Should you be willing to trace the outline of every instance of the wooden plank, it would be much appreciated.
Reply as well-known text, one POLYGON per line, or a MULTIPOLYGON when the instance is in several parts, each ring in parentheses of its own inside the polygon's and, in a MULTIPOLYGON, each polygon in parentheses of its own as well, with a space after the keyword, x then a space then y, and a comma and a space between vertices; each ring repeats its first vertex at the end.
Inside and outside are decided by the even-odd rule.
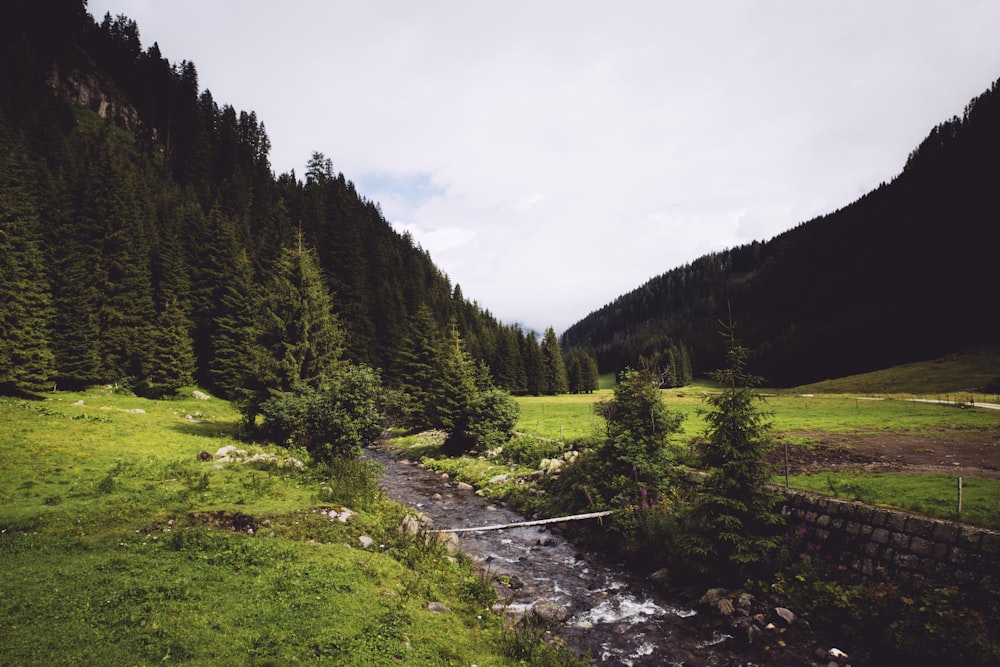
POLYGON ((500 524, 476 527, 440 529, 426 531, 430 533, 452 533, 489 531, 541 525, 571 521, 584 520, 603 517, 613 514, 613 511, 598 512, 576 515, 529 521, 505 524, 500 524))

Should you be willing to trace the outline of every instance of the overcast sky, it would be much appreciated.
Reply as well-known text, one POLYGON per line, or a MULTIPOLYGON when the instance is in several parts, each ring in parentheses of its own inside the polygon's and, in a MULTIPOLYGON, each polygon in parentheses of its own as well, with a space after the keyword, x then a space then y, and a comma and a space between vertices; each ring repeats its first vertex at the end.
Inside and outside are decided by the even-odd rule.
POLYGON ((651 278, 709 252, 773 236, 802 222, 841 207, 898 174, 908 155, 935 125, 955 115, 1000 76, 1000 3, 995 0, 729 0, 721 2, 538 0, 473 1, 195 0, 90 0, 89 11, 99 20, 108 11, 137 20, 144 49, 156 41, 169 61, 191 60, 217 103, 258 113, 272 142, 271 162, 276 174, 293 170, 301 180, 312 151, 321 151, 398 230, 408 230, 464 294, 505 322, 559 331, 651 278))

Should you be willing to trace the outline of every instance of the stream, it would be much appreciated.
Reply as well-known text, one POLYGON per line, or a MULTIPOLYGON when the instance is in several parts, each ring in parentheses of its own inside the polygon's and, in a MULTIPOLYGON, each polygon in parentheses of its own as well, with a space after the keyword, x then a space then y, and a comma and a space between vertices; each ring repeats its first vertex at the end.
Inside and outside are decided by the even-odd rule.
MULTIPOLYGON (((488 572, 509 577, 512 586, 502 588, 502 607, 510 614, 531 613, 534 606, 548 600, 562 607, 567 618, 552 631, 579 652, 589 651, 592 664, 640 666, 651 665, 714 665, 730 667, 766 664, 740 655, 742 645, 726 631, 733 632, 723 619, 697 611, 687 604, 667 599, 644 582, 603 563, 598 556, 585 553, 558 534, 541 527, 522 527, 484 532, 458 533, 460 549, 488 572)), ((379 484, 390 497, 429 516, 433 528, 475 527, 524 521, 524 516, 459 487, 436 473, 379 449, 368 449, 368 456, 386 467, 379 484)), ((796 664, 811 664, 808 659, 796 664)))

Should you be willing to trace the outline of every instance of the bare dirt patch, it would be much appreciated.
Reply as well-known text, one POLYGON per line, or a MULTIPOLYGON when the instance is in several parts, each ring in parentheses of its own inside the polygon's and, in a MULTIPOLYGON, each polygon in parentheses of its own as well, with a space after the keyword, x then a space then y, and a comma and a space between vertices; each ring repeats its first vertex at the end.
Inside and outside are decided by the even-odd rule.
POLYGON ((784 471, 784 447, 779 443, 786 438, 809 442, 809 445, 788 445, 789 470, 792 474, 850 470, 921 474, 935 474, 939 473, 975 477, 1000 479, 1000 431, 981 429, 955 429, 930 432, 867 432, 843 434, 797 431, 778 434, 779 444, 769 455, 769 460, 784 471))

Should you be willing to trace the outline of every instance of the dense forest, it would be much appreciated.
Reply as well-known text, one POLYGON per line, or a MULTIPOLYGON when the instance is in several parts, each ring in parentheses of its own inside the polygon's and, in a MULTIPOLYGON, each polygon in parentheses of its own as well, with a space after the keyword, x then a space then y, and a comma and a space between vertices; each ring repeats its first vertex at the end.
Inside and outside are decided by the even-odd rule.
POLYGON ((502 389, 515 393, 555 393, 596 389, 596 363, 579 350, 563 358, 554 331, 544 336, 499 322, 475 301, 469 301, 409 235, 394 231, 375 202, 365 199, 323 153, 312 154, 302 179, 293 172, 275 175, 269 164, 270 143, 263 120, 215 100, 208 89, 201 90, 194 62, 169 62, 155 43, 144 49, 137 24, 126 16, 92 18, 83 0, 59 2, 6 1, 0 10, 0 210, 0 383, 8 392, 109 384, 162 392, 194 382, 229 398, 245 381, 247 337, 261 337, 260 312, 281 292, 275 281, 290 248, 313 259, 330 300, 330 314, 345 332, 341 355, 350 362, 380 369, 392 384, 406 385, 407 355, 426 340, 441 348, 456 330, 466 355, 502 389))
POLYGON ((1000 90, 997 84, 969 103, 963 113, 937 126, 909 156, 900 175, 840 210, 802 224, 766 242, 758 242, 707 255, 665 273, 586 316, 563 333, 561 344, 595 349, 602 371, 642 366, 674 349, 686 350, 696 371, 721 367, 724 357, 718 322, 738 321, 738 334, 751 352, 750 367, 772 384, 790 386, 939 356, 979 346, 996 346, 1000 315, 993 296, 1000 236, 1000 202, 996 194, 1000 176, 1000 90))

